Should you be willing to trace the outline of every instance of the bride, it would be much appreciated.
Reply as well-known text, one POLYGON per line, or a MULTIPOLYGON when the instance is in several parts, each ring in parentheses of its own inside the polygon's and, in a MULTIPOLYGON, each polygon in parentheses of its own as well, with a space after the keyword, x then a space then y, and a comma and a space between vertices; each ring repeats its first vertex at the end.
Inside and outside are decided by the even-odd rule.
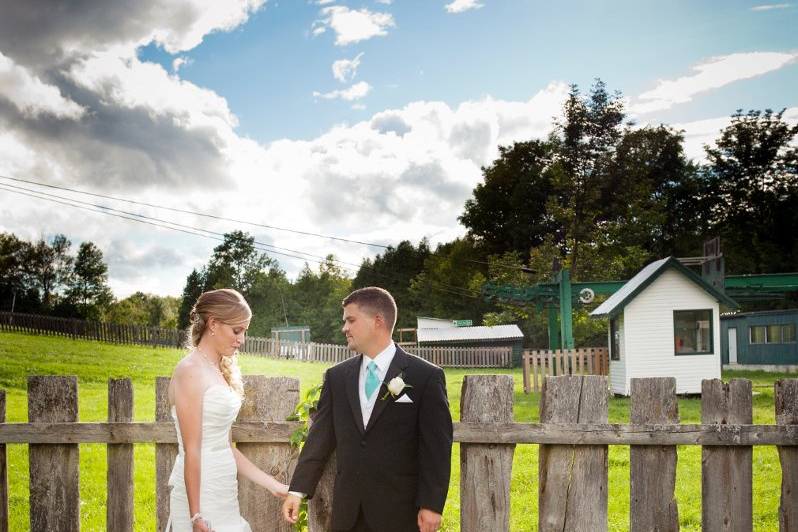
POLYGON ((240 409, 243 397, 243 385, 236 359, 237 352, 242 343, 251 318, 251 310, 241 294, 231 288, 205 292, 199 297, 190 314, 189 342, 192 349, 176 366, 168 390, 172 413, 178 437, 179 452, 170 477, 170 518, 166 528, 175 532, 251 532, 250 526, 240 515, 237 493, 237 473, 265 488, 275 496, 286 497, 288 487, 257 467, 231 444, 230 428, 240 409))

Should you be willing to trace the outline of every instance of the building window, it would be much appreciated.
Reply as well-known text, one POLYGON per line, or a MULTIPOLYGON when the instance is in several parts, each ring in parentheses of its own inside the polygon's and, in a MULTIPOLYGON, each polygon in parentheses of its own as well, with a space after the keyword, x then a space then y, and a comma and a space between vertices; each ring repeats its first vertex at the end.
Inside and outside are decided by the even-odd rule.
POLYGON ((774 324, 770 325, 766 325, 750 326, 749 331, 751 344, 767 344, 792 343, 796 343, 796 329, 795 324, 774 324))
POLYGON ((781 325, 767 325, 767 334, 765 342, 768 343, 781 343, 781 325))
POLYGON ((610 333, 611 337, 610 354, 611 360, 620 360, 620 353, 621 333, 619 321, 623 318, 617 317, 610 320, 610 333))
POLYGON ((752 326, 749 328, 750 338, 750 344, 761 344, 766 343, 767 332, 767 328, 764 326, 752 326))
POLYGON ((786 324, 781 326, 782 338, 782 343, 796 343, 796 328, 795 324, 786 324))
POLYGON ((712 354, 713 350, 712 309, 702 309, 700 310, 690 310, 674 311, 674 323, 675 355, 703 354, 712 354))

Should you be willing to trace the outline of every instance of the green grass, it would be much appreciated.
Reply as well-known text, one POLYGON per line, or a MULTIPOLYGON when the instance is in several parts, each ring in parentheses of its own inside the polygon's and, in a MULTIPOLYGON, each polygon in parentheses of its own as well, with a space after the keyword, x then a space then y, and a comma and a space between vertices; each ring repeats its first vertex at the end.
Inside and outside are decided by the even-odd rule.
MULTIPOLYGON (((27 422, 26 384, 28 375, 77 375, 79 386, 79 413, 81 421, 107 421, 107 380, 112 377, 131 377, 134 388, 134 420, 154 421, 155 377, 169 374, 184 352, 176 350, 114 345, 52 337, 0 333, 0 388, 7 391, 7 421, 27 422)), ((80 445, 81 491, 81 528, 88 531, 105 530, 106 447, 100 444, 80 445)), ((525 531, 537 529, 537 476, 538 448, 534 445, 518 445, 515 452, 511 489, 511 530, 525 531)), ((763 531, 777 529, 781 471, 775 447, 757 446, 754 451, 754 528, 763 531)), ((701 530, 701 449, 695 445, 678 448, 677 486, 676 493, 682 530, 701 530)), ((155 486, 154 445, 135 445, 135 531, 155 529, 155 486)), ((629 530, 629 447, 611 445, 609 453, 609 530, 629 530)), ((512 374, 515 384, 515 421, 534 422, 538 420, 539 394, 523 394, 521 370, 447 370, 447 383, 453 419, 459 420, 460 392, 464 376, 476 373, 512 374)), ((29 522, 27 445, 9 445, 10 530, 28 530, 29 522)), ((294 377, 300 380, 302 392, 320 382, 327 365, 279 361, 255 357, 241 356, 242 373, 294 377)), ((754 386, 754 424, 774 424, 773 381, 790 376, 759 372, 726 372, 723 378, 750 378, 754 386)), ((459 446, 455 444, 449 497, 444 517, 444 530, 459 530, 459 446)), ((685 423, 700 423, 700 399, 688 398, 679 400, 680 419, 685 423)), ((629 399, 615 398, 610 401, 609 422, 627 423, 629 415, 629 399)))

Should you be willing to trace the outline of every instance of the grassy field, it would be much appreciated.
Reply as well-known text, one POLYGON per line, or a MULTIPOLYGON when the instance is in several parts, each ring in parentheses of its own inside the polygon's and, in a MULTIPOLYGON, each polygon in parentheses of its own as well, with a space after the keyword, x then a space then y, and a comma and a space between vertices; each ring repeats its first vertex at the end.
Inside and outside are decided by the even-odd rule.
MULTIPOLYGON (((167 375, 184 352, 176 350, 114 345, 60 338, 0 333, 0 388, 7 391, 7 421, 27 422, 26 376, 31 375, 77 375, 79 386, 79 413, 81 421, 107 421, 107 380, 112 377, 132 378, 134 389, 134 417, 136 421, 154 421, 154 382, 156 376, 167 375)), ((99 445, 80 445, 81 491, 81 527, 88 531, 105 530, 106 448, 99 445)), ((525 531, 537 529, 537 445, 524 445, 516 447, 512 477, 511 530, 525 531)), ((772 447, 755 447, 754 452, 754 529, 763 531, 778 530, 778 511, 781 476, 777 451, 772 447)), ((676 494, 682 530, 701 530, 701 447, 679 447, 676 494)), ((150 531, 155 528, 154 463, 154 445, 135 445, 135 531, 150 531)), ((609 510, 610 530, 629 530, 629 447, 611 446, 609 456, 609 510)), ((27 445, 8 445, 9 462, 11 530, 28 530, 29 522, 27 445)), ((326 365, 271 360, 257 357, 241 356, 241 363, 244 374, 296 377, 300 379, 302 392, 321 381, 326 365)), ((772 424, 775 420, 772 383, 777 379, 788 376, 761 372, 726 372, 723 378, 748 378, 754 381, 754 424, 772 424)), ((521 422, 533 422, 538 420, 538 394, 523 395, 521 370, 492 370, 479 372, 512 374, 515 382, 514 419, 521 422)), ((459 530, 459 447, 455 445, 449 499, 444 517, 444 530, 459 530)), ((459 421, 460 392, 464 375, 476 373, 470 370, 446 370, 452 417, 459 421)), ((700 423, 700 400, 680 399, 679 406, 681 422, 700 423)), ((628 422, 629 400, 616 398, 610 401, 610 422, 628 422)))

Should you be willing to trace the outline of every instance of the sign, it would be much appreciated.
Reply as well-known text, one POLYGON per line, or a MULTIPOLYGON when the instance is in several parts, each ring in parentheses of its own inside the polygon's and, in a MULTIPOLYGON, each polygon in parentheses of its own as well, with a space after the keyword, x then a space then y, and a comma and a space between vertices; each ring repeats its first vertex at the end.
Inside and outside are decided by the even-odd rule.
POLYGON ((456 327, 469 327, 473 325, 473 324, 472 320, 468 319, 469 320, 453 320, 453 325, 456 327))

